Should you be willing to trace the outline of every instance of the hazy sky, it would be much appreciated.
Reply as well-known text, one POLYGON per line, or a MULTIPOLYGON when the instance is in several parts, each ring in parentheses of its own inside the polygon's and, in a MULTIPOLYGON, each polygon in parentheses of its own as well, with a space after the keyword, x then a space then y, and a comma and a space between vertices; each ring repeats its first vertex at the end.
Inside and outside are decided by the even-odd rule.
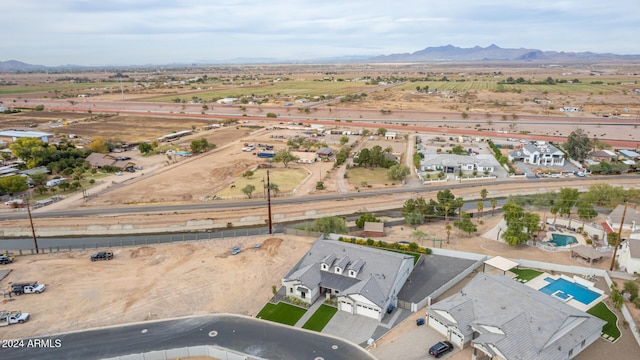
POLYGON ((432 46, 452 45, 462 47, 497 45, 504 48, 533 48, 542 50, 607 52, 619 54, 640 54, 640 0, 634 0, 401 0, 395 1, 383 0, 149 0, 18 0, 3 2, 0 29, 2 33, 0 60, 14 59, 33 64, 52 65, 76 64, 81 65, 132 65, 226 61, 241 58, 270 58, 286 60, 302 60, 353 55, 383 55, 414 52, 432 46))

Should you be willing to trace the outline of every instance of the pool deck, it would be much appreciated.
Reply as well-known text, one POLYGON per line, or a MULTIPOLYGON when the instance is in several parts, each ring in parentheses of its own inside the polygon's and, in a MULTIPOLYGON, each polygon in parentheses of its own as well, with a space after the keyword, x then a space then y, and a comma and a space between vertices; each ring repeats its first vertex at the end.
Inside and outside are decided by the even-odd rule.
POLYGON ((584 304, 572 298, 564 303, 585 312, 592 307, 601 301, 603 301, 607 296, 603 291, 595 287, 595 283, 579 277, 580 276, 575 276, 572 278, 565 275, 552 275, 546 272, 527 282, 526 285, 538 291, 550 283, 545 280, 548 277, 555 280, 562 278, 568 281, 579 284, 586 287, 591 291, 600 294, 600 296, 588 304, 584 304))

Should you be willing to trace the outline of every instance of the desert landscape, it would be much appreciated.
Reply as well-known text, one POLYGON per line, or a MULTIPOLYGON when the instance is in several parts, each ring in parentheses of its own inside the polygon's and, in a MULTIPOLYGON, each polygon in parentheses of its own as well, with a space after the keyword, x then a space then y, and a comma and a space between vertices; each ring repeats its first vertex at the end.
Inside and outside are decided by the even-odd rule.
MULTIPOLYGON (((637 149, 640 143, 640 96, 635 65, 608 64, 604 67, 512 67, 495 64, 476 68, 465 65, 430 67, 408 64, 380 64, 369 68, 366 78, 380 78, 379 82, 361 83, 362 74, 350 67, 340 68, 331 77, 316 71, 298 71, 297 80, 290 79, 291 66, 243 68, 256 81, 238 82, 234 72, 204 69, 213 80, 208 84, 168 85, 141 70, 122 86, 100 73, 77 74, 91 79, 91 83, 51 83, 65 74, 2 74, 13 86, 0 85, 0 106, 22 110, 14 114, 0 114, 0 128, 46 132, 86 149, 96 137, 126 146, 116 156, 126 156, 142 168, 135 172, 86 174, 96 181, 85 192, 65 193, 66 199, 36 210, 36 226, 58 235, 72 234, 82 236, 89 228, 120 229, 129 227, 141 232, 171 231, 185 224, 202 222, 207 229, 263 225, 267 216, 263 204, 242 208, 165 211, 162 207, 264 199, 265 172, 270 171, 282 197, 297 198, 336 194, 335 199, 273 207, 274 216, 281 221, 302 221, 328 215, 344 216, 397 209, 409 198, 436 196, 416 182, 366 181, 367 174, 351 179, 347 165, 335 167, 332 160, 311 163, 272 163, 257 156, 256 151, 242 151, 249 144, 268 144, 277 150, 287 148, 289 141, 314 130, 341 129, 352 133, 342 145, 342 133, 317 138, 336 151, 346 145, 354 151, 377 145, 390 149, 402 164, 410 164, 416 133, 432 136, 564 141, 570 132, 582 128, 589 137, 620 148, 637 149), (185 129, 193 133, 166 144, 160 141, 160 152, 143 156, 136 146, 185 129), (501 84, 506 77, 537 80, 551 77, 564 81, 553 85, 501 84), (56 211, 116 208, 119 213, 57 217, 56 211), (203 153, 181 157, 171 151, 189 152, 193 140, 205 139, 215 147, 203 153), (399 133, 395 139, 355 134, 365 129, 374 135, 380 128, 399 133), (381 191, 379 196, 351 198, 347 195, 362 191, 381 191), (144 213, 128 213, 127 208, 153 205, 155 210, 144 213), (242 193, 242 187, 251 182, 257 189, 249 195, 242 193), (580 108, 577 112, 559 112, 564 106, 580 108), (219 104, 218 99, 236 98, 233 104, 219 104), (406 192, 383 193, 404 188, 406 192), (44 111, 33 110, 42 104, 44 111)), ((36 280, 48 285, 45 293, 5 299, 5 306, 18 307, 33 314, 30 322, 10 328, 13 337, 34 336, 178 316, 228 312, 254 316, 272 296, 272 289, 317 239, 279 234, 163 245, 114 248, 115 260, 91 263, 89 250, 20 256, 0 287, 19 281, 36 280), (233 245, 243 248, 239 255, 230 255, 233 245)), ((486 214, 476 233, 469 235, 453 231, 450 243, 438 244, 425 241, 419 245, 519 259, 529 259, 568 265, 581 265, 562 252, 551 253, 528 246, 512 247, 481 235, 496 226, 501 215, 491 216, 486 214)), ((480 188, 487 188, 491 198, 553 190, 567 184, 513 183, 492 181, 454 190, 457 196, 476 201, 480 188)), ((31 230, 25 218, 1 219, 4 234, 29 235, 31 230)), ((412 241, 412 227, 400 225, 388 228, 384 241, 412 241)), ((430 236, 442 239, 448 237, 441 223, 418 226, 430 236)), ((380 341, 380 346, 395 342, 408 330, 406 324, 380 341)), ((584 189, 604 178, 590 177, 569 185, 584 189)), ((638 179, 623 177, 612 181, 616 186, 635 187, 638 179)), ((185 79, 203 75, 197 70, 177 74, 185 79)), ((640 311, 629 306, 636 320, 640 311)), ((604 262, 593 266, 602 269, 609 267, 604 262)), ((14 214, 20 211, 8 209, 3 214, 14 214)))

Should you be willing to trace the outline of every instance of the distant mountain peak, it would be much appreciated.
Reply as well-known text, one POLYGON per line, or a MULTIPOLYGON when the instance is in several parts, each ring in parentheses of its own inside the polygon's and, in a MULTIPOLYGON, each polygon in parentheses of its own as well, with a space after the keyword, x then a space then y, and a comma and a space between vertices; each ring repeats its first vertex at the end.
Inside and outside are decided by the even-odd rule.
POLYGON ((476 45, 472 48, 461 48, 449 44, 444 46, 430 47, 408 54, 400 54, 382 55, 369 59, 369 61, 376 62, 414 62, 437 61, 458 61, 462 62, 475 61, 536 61, 559 62, 574 62, 613 61, 640 60, 640 55, 628 55, 600 54, 589 52, 574 53, 569 52, 544 51, 536 49, 530 49, 524 48, 514 49, 502 48, 495 44, 491 44, 485 48, 476 45))

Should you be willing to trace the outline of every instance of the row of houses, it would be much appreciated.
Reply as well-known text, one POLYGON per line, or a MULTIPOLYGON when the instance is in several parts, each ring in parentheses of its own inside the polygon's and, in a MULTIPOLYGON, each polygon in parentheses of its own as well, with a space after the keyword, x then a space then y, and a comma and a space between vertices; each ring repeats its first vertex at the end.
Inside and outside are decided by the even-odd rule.
MULTIPOLYGON (((482 272, 477 274, 458 292, 427 307, 426 312, 427 324, 460 348, 473 346, 473 359, 568 359, 574 357, 599 338, 606 322, 558 299, 501 274, 491 274, 482 272)), ((320 237, 298 263, 281 279, 286 295, 309 304, 319 301, 329 300, 337 302, 338 311, 383 321, 390 307, 398 305, 398 294, 415 270, 412 256, 334 240, 328 240, 320 237)), ((484 262, 506 272, 518 264, 505 259, 497 257, 484 262)))
POLYGON ((630 166, 634 167, 637 162, 640 161, 640 153, 632 150, 626 150, 599 150, 590 152, 587 159, 585 159, 585 163, 587 166, 591 165, 595 165, 601 163, 601 162, 610 163, 618 161, 630 166))

